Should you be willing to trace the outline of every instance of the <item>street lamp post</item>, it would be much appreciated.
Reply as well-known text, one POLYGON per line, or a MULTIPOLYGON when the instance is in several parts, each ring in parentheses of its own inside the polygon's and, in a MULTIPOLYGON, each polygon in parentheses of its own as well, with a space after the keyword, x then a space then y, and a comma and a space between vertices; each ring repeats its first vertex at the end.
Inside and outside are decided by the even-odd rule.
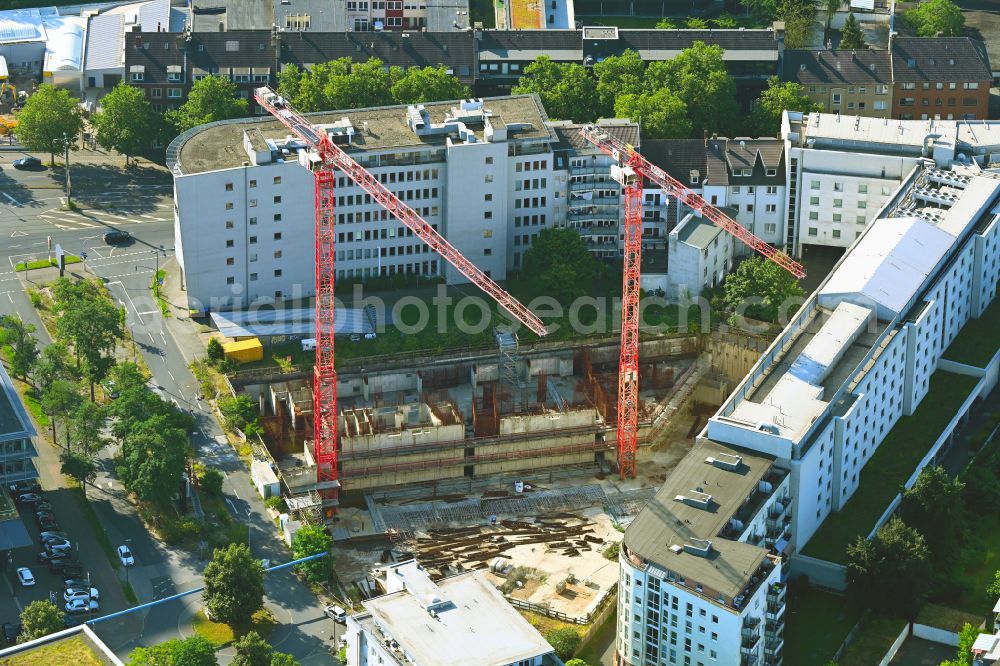
POLYGON ((65 171, 65 178, 64 183, 66 200, 66 204, 69 209, 72 205, 71 198, 71 186, 70 163, 69 158, 71 141, 65 132, 62 139, 54 139, 53 143, 59 144, 61 143, 64 149, 65 171))

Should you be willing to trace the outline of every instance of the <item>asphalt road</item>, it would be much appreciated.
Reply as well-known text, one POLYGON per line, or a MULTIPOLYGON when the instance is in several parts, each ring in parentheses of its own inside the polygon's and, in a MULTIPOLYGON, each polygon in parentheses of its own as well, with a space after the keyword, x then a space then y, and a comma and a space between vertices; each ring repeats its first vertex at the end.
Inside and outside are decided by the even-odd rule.
MULTIPOLYGON (((157 264, 173 264, 172 185, 164 169, 146 167, 123 169, 121 157, 109 158, 96 154, 73 154, 71 172, 74 200, 81 208, 77 211, 63 210, 63 170, 17 171, 9 163, 24 153, 0 152, 0 313, 15 313, 38 327, 41 343, 49 342, 25 291, 38 279, 51 279, 36 271, 18 274, 12 270, 16 262, 47 257, 49 241, 87 260, 67 268, 76 275, 98 275, 126 311, 126 323, 136 343, 133 353, 142 354, 162 395, 193 415, 197 425, 192 435, 203 463, 225 472, 224 491, 229 509, 240 522, 248 522, 254 555, 278 564, 291 558, 290 553, 279 540, 241 460, 232 451, 206 403, 198 399, 198 386, 188 368, 189 361, 202 351, 189 323, 163 318, 149 290, 157 264), (134 238, 128 245, 113 248, 104 244, 101 235, 110 228, 126 229, 134 238)), ((111 449, 102 452, 102 469, 89 496, 113 544, 128 543, 137 561, 127 574, 141 602, 147 602, 200 586, 205 562, 196 555, 166 548, 148 534, 110 469, 111 449)), ((304 666, 337 663, 329 654, 340 628, 323 615, 321 603, 290 572, 278 572, 266 580, 267 606, 281 624, 268 638, 277 650, 293 654, 304 666)), ((143 611, 142 623, 98 623, 94 628, 122 658, 136 646, 147 645, 190 634, 189 619, 198 606, 198 595, 143 611)), ((233 653, 224 650, 220 655, 224 662, 233 653)), ((118 610, 110 605, 102 606, 102 612, 118 610)))

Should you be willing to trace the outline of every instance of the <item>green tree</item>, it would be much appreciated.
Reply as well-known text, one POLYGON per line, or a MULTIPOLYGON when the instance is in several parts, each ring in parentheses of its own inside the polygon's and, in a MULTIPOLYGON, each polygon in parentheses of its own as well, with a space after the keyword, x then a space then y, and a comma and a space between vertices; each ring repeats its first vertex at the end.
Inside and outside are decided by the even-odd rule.
MULTIPOLYGON (((903 12, 902 19, 920 36, 934 37, 940 33, 944 36, 960 36, 964 33, 965 18, 960 8, 951 0, 926 0, 903 12)), ((18 131, 19 136, 21 131, 19 126, 18 131)))
POLYGON ((903 492, 899 515, 906 524, 917 530, 924 536, 929 548, 936 573, 940 575, 953 569, 960 557, 961 545, 965 532, 965 512, 963 498, 965 487, 962 481, 950 478, 944 468, 939 466, 928 466, 923 469, 912 487, 903 492))
POLYGON ((36 329, 33 324, 23 322, 19 316, 5 315, 0 318, 0 342, 11 346, 11 353, 9 359, 11 372, 14 377, 26 379, 32 371, 39 356, 37 341, 33 335, 36 329))
POLYGON ((864 49, 868 47, 865 41, 863 32, 852 11, 848 17, 841 32, 841 40, 839 45, 841 49, 864 49))
POLYGON ((973 626, 969 623, 965 623, 959 635, 959 640, 956 652, 956 658, 954 659, 941 662, 939 666, 972 666, 973 662, 972 647, 979 635, 979 629, 973 626))
POLYGON ((601 268, 598 260, 590 253, 579 234, 575 230, 567 228, 549 228, 541 230, 531 248, 525 253, 523 275, 532 281, 541 293, 547 294, 568 305, 576 298, 591 292, 594 280, 599 276, 601 268))
POLYGON ((153 110, 142 89, 129 85, 122 81, 113 90, 101 99, 100 108, 93 116, 91 121, 96 131, 96 140, 104 148, 114 150, 125 156, 127 165, 130 157, 150 147, 154 139, 158 138, 162 117, 153 110))
POLYGON ((107 411, 105 407, 91 402, 81 402, 70 416, 70 422, 78 447, 84 451, 95 452, 104 447, 107 443, 102 435, 107 422, 107 411))
MULTIPOLYGON (((57 380, 44 389, 41 396, 41 407, 49 418, 52 431, 53 443, 58 443, 57 434, 57 419, 68 419, 69 415, 74 412, 81 401, 78 387, 70 381, 64 380, 57 380)), ((70 437, 68 424, 63 424, 66 431, 66 444, 69 449, 70 437)))
POLYGON ((199 480, 200 489, 210 495, 217 496, 221 495, 223 485, 224 477, 223 473, 214 468, 206 468, 202 474, 199 480))
POLYGON ((994 575, 994 579, 986 589, 987 595, 992 599, 1000 599, 1000 570, 997 570, 994 575))
POLYGON ((771 77, 768 82, 768 87, 762 92, 755 105, 751 114, 751 125, 757 136, 777 136, 780 128, 782 112, 786 110, 791 111, 811 112, 820 110, 820 106, 816 104, 807 96, 803 87, 795 82, 782 82, 776 77, 771 77))
POLYGON ((116 459, 116 470, 125 487, 136 494, 140 499, 161 506, 166 506, 176 495, 184 473, 188 450, 188 439, 186 430, 171 425, 169 415, 159 414, 134 424, 124 441, 120 453, 116 459))
POLYGON ((650 63, 645 79, 648 92, 655 92, 662 88, 666 88, 674 92, 685 103, 692 124, 693 136, 701 137, 703 133, 727 133, 739 116, 735 82, 728 72, 723 59, 723 49, 716 45, 709 46, 701 42, 695 42, 691 48, 686 49, 673 59, 650 63))
POLYGON ((218 404, 219 409, 223 416, 227 426, 235 429, 244 430, 248 424, 256 421, 257 417, 256 405, 248 395, 241 393, 236 396, 223 398, 219 399, 218 404))
POLYGON ((278 84, 276 92, 284 98, 293 102, 299 97, 302 80, 309 75, 296 65, 292 64, 285 64, 277 75, 278 84))
POLYGON ((167 113, 167 118, 174 128, 179 133, 200 125, 221 120, 245 117, 248 113, 248 102, 238 96, 236 85, 224 77, 212 75, 194 82, 187 99, 181 106, 167 113))
POLYGON ((117 341, 124 336, 121 312, 110 299, 100 286, 90 281, 75 282, 61 277, 53 287, 54 309, 58 317, 56 324, 56 336, 71 344, 78 364, 89 384, 91 402, 95 399, 94 385, 105 378, 114 364, 114 352, 117 341))
POLYGON ((18 636, 17 642, 22 643, 39 638, 64 629, 63 612, 54 604, 47 600, 32 601, 21 611, 20 620, 22 627, 21 632, 18 636))
POLYGON ((270 666, 273 654, 273 649, 256 631, 250 631, 235 642, 236 655, 231 663, 232 666, 270 666))
POLYGON ((573 657, 581 642, 581 638, 578 631, 572 627, 562 627, 564 628, 554 629, 545 634, 545 639, 554 649, 557 655, 560 659, 567 660, 573 657))
POLYGON ((80 483, 85 496, 86 494, 86 485, 92 482, 96 476, 97 470, 97 463, 94 455, 89 455, 79 450, 75 451, 66 450, 60 454, 61 470, 63 474, 73 478, 80 483))
POLYGON ((400 104, 413 104, 447 100, 453 100, 466 98, 470 96, 469 88, 461 83, 456 77, 448 73, 444 66, 433 67, 413 68, 408 70, 392 85, 391 94, 395 101, 400 104))
POLYGON ((623 118, 628 118, 639 123, 642 129, 642 135, 648 139, 687 138, 692 132, 692 123, 688 116, 688 110, 683 100, 667 88, 662 88, 652 93, 628 94, 619 96, 615 104, 615 116, 623 118))
POLYGON ((217 666, 218 662, 215 653, 215 646, 206 638, 200 635, 194 635, 185 639, 172 639, 153 646, 136 648, 129 656, 127 666, 217 666))
POLYGON ((670 30, 677 29, 677 26, 675 22, 669 18, 661 18, 655 25, 655 29, 663 29, 670 30))
POLYGON ((69 351, 65 344, 58 341, 54 341, 43 349, 33 371, 33 378, 36 386, 45 387, 60 379, 73 379, 72 362, 69 351))
MULTIPOLYGON (((319 525, 305 524, 295 534, 292 540, 292 549, 294 557, 298 559, 323 552, 331 553, 332 545, 332 539, 324 527, 319 525)), ((328 581, 332 566, 331 554, 326 557, 320 558, 298 565, 298 567, 310 582, 321 583, 328 581)))
POLYGON ((208 340, 207 347, 207 355, 210 360, 215 361, 220 361, 224 359, 225 355, 223 347, 221 343, 218 339, 213 337, 208 340))
MULTIPOLYGON (((291 655, 289 654, 277 652, 273 652, 271 659, 270 666, 300 666, 299 662, 291 655)), ((346 663, 346 660, 340 663, 346 663)))
POLYGON ((685 29, 697 29, 704 30, 709 28, 709 24, 707 20, 699 17, 688 17, 685 22, 685 29))
POLYGON ((724 12, 711 21, 715 28, 722 29, 735 29, 739 26, 736 17, 727 12, 724 12))
POLYGON ((260 561, 254 558, 246 544, 230 544, 226 549, 215 549, 212 561, 205 567, 203 601, 214 619, 237 628, 249 626, 253 614, 263 607, 263 571, 260 561))
POLYGON ((777 264, 762 257, 752 257, 742 262, 735 271, 726 278, 724 284, 724 303, 727 309, 739 316, 744 316, 765 321, 776 321, 781 314, 786 314, 794 311, 804 293, 797 279, 777 264))
POLYGON ((599 103, 595 79, 590 74, 582 65, 574 63, 554 63, 549 56, 540 56, 525 68, 522 76, 512 90, 514 94, 538 94, 548 115, 554 119, 568 119, 580 122, 588 122, 596 119, 599 103))
POLYGON ((590 666, 587 662, 582 659, 576 658, 569 660, 565 662, 565 666, 590 666))
POLYGON ((624 95, 632 94, 637 95, 643 92, 643 78, 645 65, 638 53, 630 49, 625 51, 619 56, 610 56, 593 66, 593 73, 596 80, 596 89, 599 101, 598 116, 609 117, 615 114, 616 99, 624 95))
POLYGON ((847 547, 847 580, 849 594, 863 605, 885 615, 900 615, 912 619, 925 601, 932 574, 932 568, 926 541, 920 532, 908 526, 897 516, 878 529, 871 541, 859 536, 856 542, 847 547))
POLYGON ((57 88, 50 84, 42 84, 35 93, 29 96, 24 106, 17 114, 17 135, 19 140, 28 150, 40 152, 49 152, 51 159, 54 163, 54 152, 58 149, 61 153, 64 137, 68 137, 73 148, 82 127, 82 117, 79 105, 80 100, 71 96, 66 89, 57 88))
POLYGON ((808 46, 811 42, 816 21, 817 7, 812 0, 780 0, 778 7, 778 17, 785 22, 785 48, 803 48, 808 46))
POLYGON ((826 15, 826 28, 829 29, 834 16, 840 9, 843 0, 820 0, 820 4, 826 15))

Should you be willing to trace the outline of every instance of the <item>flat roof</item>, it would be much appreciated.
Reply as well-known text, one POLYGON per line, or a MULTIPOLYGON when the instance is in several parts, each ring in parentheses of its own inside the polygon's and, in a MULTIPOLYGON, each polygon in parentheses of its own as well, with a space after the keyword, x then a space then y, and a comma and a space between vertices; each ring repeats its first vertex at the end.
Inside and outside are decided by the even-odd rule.
POLYGON ((503 597, 480 571, 470 571, 432 583, 428 577, 422 586, 415 580, 406 582, 415 584, 416 594, 406 589, 362 602, 370 614, 371 625, 365 616, 354 616, 359 623, 396 641, 401 652, 407 655, 417 664, 433 664, 437 666, 503 666, 550 653, 553 649, 543 638, 503 597), (452 603, 435 608, 433 617, 421 601, 428 594, 432 600, 436 594, 452 603), (426 589, 429 584, 436 590, 426 589))
MULTIPOLYGON (((266 139, 284 140, 291 132, 282 124, 267 117, 212 123, 195 128, 192 133, 178 137, 169 149, 177 152, 176 165, 184 175, 239 167, 248 159, 243 149, 243 131, 258 128, 266 139)), ((382 107, 342 110, 305 114, 316 125, 333 124, 346 116, 357 130, 352 145, 343 147, 348 153, 355 154, 404 148, 443 147, 448 134, 417 135, 407 124, 407 104, 382 107), (368 132, 360 131, 367 122, 368 132)), ((554 141, 554 133, 546 125, 547 117, 537 94, 484 98, 485 110, 501 118, 508 127, 516 124, 521 126, 511 134, 517 140, 541 140, 554 141)), ((459 100, 423 104, 432 124, 442 123, 459 100)), ((472 125, 478 140, 483 141, 482 126, 472 125)))
POLYGON ((775 459, 768 455, 736 448, 709 440, 699 440, 668 477, 654 497, 625 530, 624 542, 629 551, 645 559, 682 575, 691 583, 695 582, 729 597, 735 597, 743 593, 749 579, 765 559, 768 550, 751 544, 724 539, 717 535, 758 486, 770 470, 775 459), (712 546, 709 558, 683 551, 683 546, 693 538, 711 540, 712 546), (730 470, 707 462, 707 458, 719 458, 721 454, 741 457, 738 469, 730 470), (688 497, 700 493, 712 495, 707 509, 677 500, 680 495, 688 497), (671 546, 681 546, 678 553, 671 546))
POLYGON ((712 222, 704 218, 696 217, 692 214, 688 214, 687 219, 683 220, 679 226, 675 231, 680 241, 697 248, 702 249, 706 247, 710 244, 722 233, 722 229, 712 222))

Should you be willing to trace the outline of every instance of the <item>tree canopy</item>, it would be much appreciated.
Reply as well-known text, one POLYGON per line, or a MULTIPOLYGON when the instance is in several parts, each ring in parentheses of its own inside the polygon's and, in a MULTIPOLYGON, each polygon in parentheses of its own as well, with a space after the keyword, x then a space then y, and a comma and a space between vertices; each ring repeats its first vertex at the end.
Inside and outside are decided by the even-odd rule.
MULTIPOLYGON (((332 539, 323 526, 308 524, 302 526, 295 534, 292 540, 292 549, 294 557, 298 559, 324 552, 330 553, 332 546, 332 539)), ((298 567, 310 581, 317 583, 326 582, 329 578, 332 562, 332 554, 299 565, 298 567)))
POLYGON ((602 268, 599 262, 587 248, 579 232, 569 228, 547 228, 541 230, 529 250, 525 253, 522 274, 536 284, 541 293, 548 294, 564 304, 569 304, 576 298, 590 293, 594 281, 599 275, 602 268))
POLYGON ((559 63, 552 61, 549 56, 539 56, 536 60, 527 66, 517 84, 511 91, 515 94, 538 94, 549 117, 555 119, 567 119, 579 122, 587 122, 597 118, 599 107, 599 100, 596 81, 582 65, 575 63, 559 63))
POLYGON ((164 507, 177 495, 180 483, 183 478, 188 451, 188 440, 187 431, 171 423, 171 416, 164 414, 157 414, 135 423, 125 439, 116 460, 116 470, 124 485, 141 499, 164 507))
POLYGON ((114 150, 124 155, 128 164, 128 158, 148 149, 161 132, 162 117, 153 110, 142 89, 120 82, 113 90, 101 99, 100 108, 93 116, 91 121, 96 131, 96 141, 104 148, 114 150))
POLYGON ((782 114, 783 110, 808 112, 821 110, 819 105, 814 103, 805 93, 804 88, 796 82, 782 82, 776 77, 771 77, 768 82, 768 87, 762 92, 755 105, 751 117, 751 123, 754 133, 758 136, 777 136, 780 128, 782 114))
POLYGON ((598 117, 610 117, 617 114, 616 107, 616 100, 626 95, 639 95, 644 91, 643 80, 645 64, 637 52, 629 49, 619 56, 610 56, 595 64, 592 71, 596 81, 596 88, 599 104, 597 111, 598 117))
POLYGON ((934 37, 940 33, 944 36, 960 36, 964 33, 965 18, 960 8, 951 0, 925 0, 902 13, 902 19, 920 36, 934 37))
POLYGON ((726 133, 738 116, 735 82, 728 72, 723 59, 723 49, 716 45, 709 46, 700 41, 670 60, 653 62, 647 67, 645 80, 647 90, 654 91, 664 88, 671 90, 686 105, 694 136, 701 136, 703 132, 714 133, 726 133))
POLYGON ((63 612, 54 604, 46 599, 32 602, 25 607, 21 613, 20 618, 22 629, 17 639, 18 643, 23 643, 64 629, 63 612))
POLYGON ((114 352, 117 341, 123 337, 123 315, 99 284, 89 281, 73 281, 66 278, 59 278, 53 288, 54 310, 58 316, 56 327, 56 336, 72 346, 77 363, 90 385, 91 400, 94 401, 94 385, 104 379, 115 363, 114 352))
POLYGON ((17 114, 17 138, 28 150, 49 153, 62 152, 64 136, 69 138, 73 149, 81 129, 83 121, 79 105, 80 100, 71 96, 67 89, 57 88, 50 84, 42 84, 35 93, 29 96, 24 106, 17 114))
POLYGON ((895 516, 878 529, 871 541, 859 536, 856 542, 847 547, 847 577, 849 593, 864 606, 886 615, 900 615, 913 619, 927 597, 932 571, 928 547, 923 535, 895 516))
POLYGON ((950 477, 942 466, 928 466, 923 469, 912 487, 904 491, 899 513, 904 522, 920 532, 924 537, 928 545, 936 573, 940 575, 952 570, 958 563, 962 540, 965 530, 965 508, 963 502, 964 482, 950 477))
POLYGON ((253 614, 263 607, 263 570, 260 561, 254 558, 246 544, 234 543, 223 549, 216 549, 211 562, 205 567, 203 600, 213 619, 237 627, 249 626, 253 614))
POLYGON ((236 654, 230 665, 234 666, 298 666, 298 662, 288 654, 276 652, 257 632, 251 631, 237 640, 234 645, 236 649, 236 654))
POLYGON ((762 257, 752 257, 742 262, 736 270, 726 277, 724 284, 724 301, 727 309, 738 314, 765 321, 776 321, 779 315, 794 311, 804 293, 797 279, 780 266, 762 257))
POLYGON ((848 17, 841 31, 841 39, 839 47, 843 49, 864 49, 868 46, 864 38, 864 34, 853 12, 851 12, 848 17))
POLYGON ((32 371, 39 356, 37 341, 34 336, 35 328, 33 324, 23 322, 20 317, 12 315, 2 315, 0 319, 0 344, 10 346, 11 350, 9 361, 11 372, 14 377, 27 378, 28 374, 32 371))
POLYGON ((167 112, 166 117, 175 129, 179 133, 200 125, 221 120, 248 116, 248 101, 239 97, 234 83, 224 77, 213 75, 194 82, 186 101, 178 108, 167 112))
POLYGON ((127 666, 217 666, 218 662, 215 655, 215 646, 206 638, 197 634, 184 639, 172 639, 153 646, 136 648, 129 656, 127 666))
POLYGON ((392 96, 397 103, 404 104, 412 104, 448 100, 462 99, 470 96, 470 92, 467 86, 463 85, 456 77, 448 73, 444 66, 437 67, 409 68, 399 80, 394 83, 391 89, 392 96))
POLYGON ((643 138, 649 139, 688 138, 692 131, 692 123, 689 118, 688 109, 684 101, 668 88, 662 88, 654 92, 644 92, 636 94, 626 94, 618 97, 614 108, 616 117, 626 117, 640 124, 643 138))
POLYGON ((817 5, 811 0, 780 0, 777 4, 777 14, 780 19, 785 22, 785 48, 804 48, 810 45, 817 14, 817 5))
POLYGON ((551 630, 545 634, 545 639, 554 649, 560 659, 567 660, 571 658, 581 643, 581 638, 577 629, 570 626, 551 630))

